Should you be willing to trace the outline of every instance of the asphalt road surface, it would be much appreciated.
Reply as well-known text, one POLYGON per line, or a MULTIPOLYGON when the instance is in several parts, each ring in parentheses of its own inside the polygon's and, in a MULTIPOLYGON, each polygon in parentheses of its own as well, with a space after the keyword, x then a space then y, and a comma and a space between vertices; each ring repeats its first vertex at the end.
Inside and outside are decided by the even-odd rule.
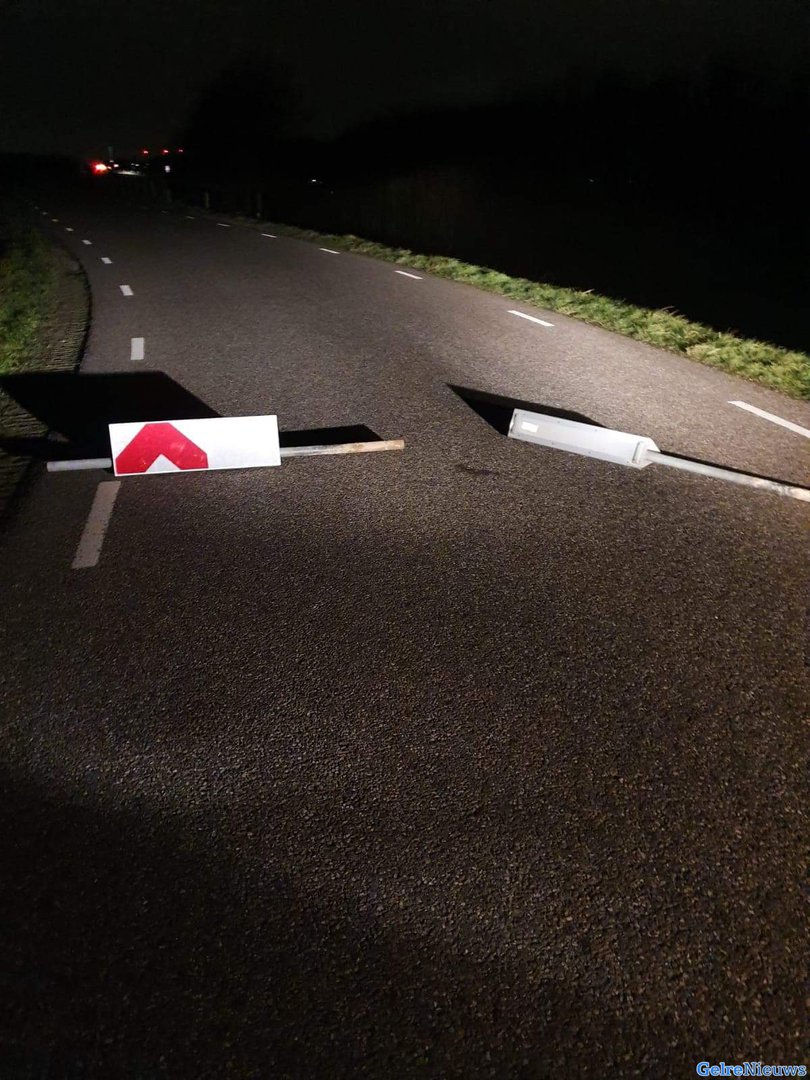
POLYGON ((810 438, 727 403, 736 399, 810 429, 810 406, 595 328, 426 275, 204 218, 50 193, 33 214, 83 261, 92 289, 92 322, 82 372, 162 371, 220 415, 277 413, 282 430, 365 424, 384 439, 404 437, 405 452, 288 460, 280 468, 123 479, 96 566, 72 566, 103 472, 47 474, 42 466, 9 520, 2 549, 5 881, 0 902, 4 995, 0 1075, 6 1080, 154 1078, 690 1077, 699 1061, 806 1061, 809 505, 655 466, 639 471, 505 439, 447 387, 459 385, 579 413, 601 424, 653 437, 663 450, 810 485, 810 438), (510 315, 516 306, 552 327, 510 315))

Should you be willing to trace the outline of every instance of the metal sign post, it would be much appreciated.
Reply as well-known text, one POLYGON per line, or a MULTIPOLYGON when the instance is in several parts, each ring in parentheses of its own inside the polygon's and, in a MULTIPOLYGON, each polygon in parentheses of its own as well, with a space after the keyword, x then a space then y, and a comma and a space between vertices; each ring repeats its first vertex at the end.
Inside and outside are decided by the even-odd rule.
POLYGON ((810 503, 810 490, 765 478, 663 453, 650 438, 515 408, 507 435, 511 438, 640 469, 655 463, 715 479, 722 480, 810 503))

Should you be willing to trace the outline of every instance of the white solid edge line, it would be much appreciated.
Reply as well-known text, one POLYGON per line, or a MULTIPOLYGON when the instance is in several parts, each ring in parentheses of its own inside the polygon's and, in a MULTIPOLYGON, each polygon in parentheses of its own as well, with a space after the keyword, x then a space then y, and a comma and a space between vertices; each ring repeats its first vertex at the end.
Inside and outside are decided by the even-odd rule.
POLYGON ((321 247, 320 250, 327 253, 339 254, 340 252, 336 250, 323 247, 321 247))
POLYGON ((87 246, 91 246, 92 242, 88 239, 84 239, 83 238, 82 243, 87 246))
POLYGON ((810 438, 810 429, 801 426, 741 401, 729 401, 728 403, 752 413, 762 418, 784 427, 796 433, 805 437, 810 438))
POLYGON ((98 563, 104 539, 111 517, 115 501, 122 481, 101 481, 96 490, 95 497, 72 564, 72 569, 92 568, 98 563))
POLYGON ((262 233, 261 234, 262 236, 270 238, 277 238, 276 234, 262 233))
POLYGON ((124 285, 120 285, 120 289, 123 295, 130 297, 134 295, 132 289, 129 285, 125 284, 124 285))
POLYGON ((145 354, 145 339, 142 337, 133 337, 131 340, 131 354, 130 359, 134 361, 143 361, 145 354))
POLYGON ((411 273, 400 270, 395 270, 395 273, 416 280, 422 280, 421 277, 411 273))
POLYGON ((553 327, 554 324, 533 316, 514 310, 509 309, 509 313, 537 324, 547 327, 553 327))
POLYGON ((63 472, 96 469, 107 469, 112 468, 113 463, 111 458, 98 458, 94 459, 79 459, 57 460, 48 461, 46 467, 48 472, 63 472))
POLYGON ((103 263, 107 265, 111 265, 112 264, 112 260, 108 257, 101 257, 102 264, 103 263))

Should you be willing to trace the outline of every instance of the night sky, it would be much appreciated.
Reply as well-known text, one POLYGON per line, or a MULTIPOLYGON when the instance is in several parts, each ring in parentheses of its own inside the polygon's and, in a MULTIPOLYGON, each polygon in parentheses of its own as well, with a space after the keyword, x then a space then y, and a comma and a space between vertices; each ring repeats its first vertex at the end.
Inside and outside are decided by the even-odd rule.
POLYGON ((573 70, 594 74, 614 68, 648 77, 673 73, 698 81, 714 58, 730 60, 766 80, 795 76, 802 70, 808 39, 807 6, 804 0, 352 0, 348 2, 283 3, 269 0, 0 0, 0 151, 95 154, 111 143, 119 156, 171 139, 205 81, 249 50, 283 58, 301 85, 308 115, 308 134, 330 136, 383 111, 410 106, 474 103, 523 88, 540 86, 573 70))

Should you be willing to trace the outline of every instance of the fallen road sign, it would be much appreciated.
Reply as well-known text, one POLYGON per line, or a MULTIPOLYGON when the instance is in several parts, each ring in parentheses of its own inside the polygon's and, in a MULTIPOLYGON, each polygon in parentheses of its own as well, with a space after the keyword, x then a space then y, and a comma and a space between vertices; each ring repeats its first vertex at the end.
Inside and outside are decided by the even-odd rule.
POLYGON ((516 408, 508 432, 509 437, 608 461, 636 468, 642 468, 649 464, 645 454, 647 450, 657 451, 658 447, 650 438, 617 431, 597 426, 516 408))
POLYGON ((508 432, 510 438, 641 469, 655 463, 715 479, 718 479, 810 503, 810 490, 771 479, 720 467, 696 460, 661 452, 653 439, 518 408, 514 408, 508 432))
MULTIPOLYGON (((393 439, 359 442, 324 444, 305 446, 281 447, 280 452, 281 459, 333 455, 337 455, 404 450, 405 444, 404 439, 393 439)), ((48 461, 47 472, 69 472, 112 468, 113 462, 111 458, 86 458, 84 459, 65 459, 48 461)))
POLYGON ((114 472, 116 476, 192 471, 263 467, 281 465, 277 419, 275 415, 109 424, 109 432, 114 472))

